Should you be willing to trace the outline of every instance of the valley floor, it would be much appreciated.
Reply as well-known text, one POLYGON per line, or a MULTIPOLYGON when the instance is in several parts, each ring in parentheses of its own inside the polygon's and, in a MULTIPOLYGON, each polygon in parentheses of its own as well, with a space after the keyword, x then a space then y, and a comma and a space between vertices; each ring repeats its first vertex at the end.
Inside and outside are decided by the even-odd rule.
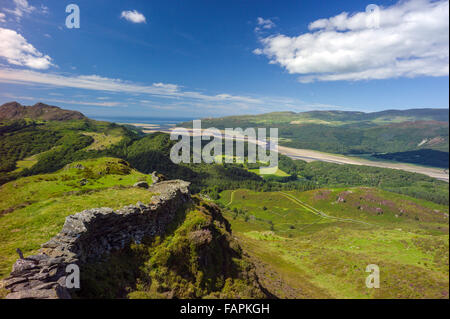
MULTIPOLYGON (((448 169, 443 169, 423 166, 403 163, 383 161, 375 161, 361 158, 329 153, 306 149, 299 149, 278 145, 278 151, 279 153, 290 157, 297 160, 303 160, 308 162, 315 161, 321 161, 339 164, 344 164, 361 165, 402 170, 410 172, 423 174, 443 181, 449 182, 449 173, 448 169)), ((162 129, 157 125, 133 123, 132 125, 142 128, 144 133, 164 132, 170 134, 173 129, 162 129)), ((190 131, 192 135, 192 129, 186 129, 190 131)), ((221 133, 225 133, 222 129, 221 133)))
POLYGON ((444 181, 449 182, 449 174, 448 170, 403 163, 380 161, 373 161, 361 158, 347 156, 316 151, 313 150, 299 149, 282 146, 278 146, 279 153, 295 159, 303 160, 308 162, 313 161, 322 161, 340 164, 362 165, 385 168, 398 169, 410 172, 419 173, 444 181))

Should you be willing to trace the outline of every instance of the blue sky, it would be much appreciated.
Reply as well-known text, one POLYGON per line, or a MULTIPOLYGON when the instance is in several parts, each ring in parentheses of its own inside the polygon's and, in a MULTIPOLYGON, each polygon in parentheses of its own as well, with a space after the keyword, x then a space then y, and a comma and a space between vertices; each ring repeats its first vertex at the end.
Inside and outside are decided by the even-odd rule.
POLYGON ((415 0, 403 1, 377 1, 375 11, 371 13, 365 11, 371 1, 250 1, 244 0, 210 1, 143 1, 78 1, 0 0, 0 103, 15 100, 27 105, 40 101, 79 111, 91 116, 174 116, 199 117, 284 111, 298 111, 332 109, 370 111, 429 107, 448 108, 449 91, 448 66, 448 1, 415 0), (64 10, 70 2, 80 7, 80 29, 68 29, 64 23, 68 14, 64 10))

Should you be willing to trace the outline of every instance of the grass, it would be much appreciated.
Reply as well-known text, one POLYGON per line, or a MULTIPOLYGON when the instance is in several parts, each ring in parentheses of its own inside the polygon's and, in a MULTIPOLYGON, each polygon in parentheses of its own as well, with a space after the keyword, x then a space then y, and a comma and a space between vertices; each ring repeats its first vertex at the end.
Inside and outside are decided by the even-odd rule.
POLYGON ((263 298, 264 296, 257 283, 252 268, 229 231, 229 225, 219 212, 218 207, 205 202, 194 196, 192 201, 179 207, 173 221, 166 230, 163 236, 143 239, 143 243, 131 245, 122 250, 114 252, 104 260, 83 266, 81 288, 76 294, 78 298, 128 298, 132 299, 191 298, 263 298))
POLYGON ((126 162, 113 158, 100 158, 70 164, 63 169, 53 174, 45 174, 22 178, 16 181, 5 184, 0 189, 0 279, 9 274, 11 265, 17 259, 16 248, 20 248, 26 255, 37 252, 41 244, 47 241, 61 230, 66 216, 88 209, 98 207, 109 207, 117 209, 127 205, 134 204, 138 201, 150 202, 152 194, 148 190, 131 187, 136 181, 146 181, 151 183, 151 176, 140 173, 131 168, 126 162), (81 180, 86 180, 87 184, 82 187, 81 180))
MULTIPOLYGON (((49 149, 49 151, 42 152, 28 157, 22 160, 17 161, 16 164, 17 168, 13 171, 10 173, 20 173, 22 170, 33 167, 37 162, 38 164, 39 158, 40 156, 50 151, 49 149)), ((59 147, 53 147, 51 150, 54 150, 58 148, 59 147)))
POLYGON ((94 142, 85 149, 87 150, 102 150, 106 149, 112 145, 119 143, 122 139, 123 137, 121 133, 123 133, 121 131, 117 130, 109 130, 109 131, 105 133, 87 132, 83 133, 84 135, 91 136, 94 140, 94 142))
POLYGON ((271 175, 282 177, 286 177, 290 175, 288 174, 282 170, 278 168, 274 174, 264 174, 265 168, 262 168, 262 172, 261 173, 260 169, 251 169, 247 170, 249 171, 256 174, 264 176, 271 175))
POLYGON ((243 247, 262 267, 263 280, 269 291, 285 298, 448 298, 449 271, 448 254, 449 245, 448 226, 448 207, 372 188, 341 188, 316 190, 307 192, 285 192, 300 201, 291 200, 279 192, 260 193, 247 190, 224 191, 219 202, 226 207, 224 214, 231 224, 235 235, 243 247), (376 263, 381 270, 381 289, 369 289, 365 287, 366 265, 376 263), (355 221, 343 221, 336 218, 351 219, 355 221), (313 212, 323 212, 319 216, 313 212), (369 226, 360 222, 370 222, 369 226))
POLYGON ((34 156, 31 156, 22 160, 17 161, 16 164, 17 168, 11 173, 17 173, 27 168, 30 168, 38 162, 37 155, 32 155, 34 156))

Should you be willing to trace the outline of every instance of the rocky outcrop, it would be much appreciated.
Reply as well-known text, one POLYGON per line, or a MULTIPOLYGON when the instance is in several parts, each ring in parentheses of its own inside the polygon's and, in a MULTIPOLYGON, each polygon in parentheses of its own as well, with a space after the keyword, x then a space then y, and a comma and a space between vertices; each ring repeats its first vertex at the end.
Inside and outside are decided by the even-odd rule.
POLYGON ((148 189, 149 188, 149 184, 148 183, 144 181, 142 181, 135 183, 133 186, 133 187, 144 188, 148 189))
POLYGON ((71 264, 81 265, 100 260, 112 251, 121 249, 133 242, 140 243, 143 238, 164 234, 168 225, 172 222, 176 215, 177 210, 190 200, 189 191, 189 183, 181 180, 170 180, 151 185, 149 191, 157 194, 152 197, 151 203, 145 204, 139 202, 135 205, 126 206, 119 210, 115 211, 109 208, 98 208, 86 210, 67 217, 61 232, 42 246, 40 254, 17 260, 13 267, 11 275, 2 282, 2 286, 12 292, 5 297, 9 299, 19 299, 28 298, 37 299, 60 298, 70 298, 69 290, 66 286, 66 267, 71 264))
POLYGON ((165 181, 166 179, 166 178, 163 174, 159 174, 155 171, 153 171, 151 175, 153 183, 158 183, 162 181, 165 181))
POLYGON ((4 104, 0 106, 0 119, 12 120, 16 120, 20 119, 29 118, 37 120, 53 120, 60 121, 82 119, 87 119, 83 114, 77 111, 65 110, 55 106, 52 106, 41 103, 37 103, 32 106, 23 106, 17 102, 10 102, 4 104))

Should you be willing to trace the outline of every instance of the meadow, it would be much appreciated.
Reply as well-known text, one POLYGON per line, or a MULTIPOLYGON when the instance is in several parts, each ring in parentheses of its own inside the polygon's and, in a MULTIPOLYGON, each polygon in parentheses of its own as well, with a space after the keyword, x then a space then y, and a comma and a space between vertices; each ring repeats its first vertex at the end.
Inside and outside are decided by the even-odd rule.
POLYGON ((305 192, 290 191, 261 193, 243 189, 222 192, 219 202, 224 208, 224 214, 232 225, 233 233, 258 266, 258 270, 266 288, 279 297, 288 298, 448 298, 448 251, 449 247, 448 226, 448 207, 372 188, 349 188, 322 189, 305 192), (381 274, 381 289, 369 289, 365 286, 366 268, 368 264, 378 264, 381 274))

